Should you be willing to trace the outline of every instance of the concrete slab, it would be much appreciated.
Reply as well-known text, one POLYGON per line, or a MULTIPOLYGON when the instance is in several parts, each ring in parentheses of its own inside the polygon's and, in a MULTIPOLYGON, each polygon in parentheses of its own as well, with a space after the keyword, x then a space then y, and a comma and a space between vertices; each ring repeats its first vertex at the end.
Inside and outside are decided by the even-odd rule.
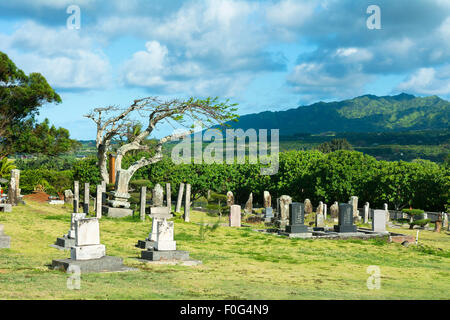
POLYGON ((66 271, 72 266, 78 266, 81 273, 93 273, 112 272, 116 272, 137 271, 138 269, 128 267, 123 264, 123 259, 119 257, 105 256, 99 259, 87 260, 78 261, 70 259, 52 260, 52 269, 57 270, 66 271))

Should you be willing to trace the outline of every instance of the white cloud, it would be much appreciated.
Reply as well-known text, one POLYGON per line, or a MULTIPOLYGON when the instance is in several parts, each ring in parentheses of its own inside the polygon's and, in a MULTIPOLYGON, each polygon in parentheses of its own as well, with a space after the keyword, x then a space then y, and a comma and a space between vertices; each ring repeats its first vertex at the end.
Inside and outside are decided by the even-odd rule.
POLYGON ((398 85, 396 89, 399 91, 406 91, 420 94, 435 95, 446 95, 450 94, 450 65, 447 65, 441 68, 421 68, 412 74, 404 81, 398 85))
POLYGON ((80 90, 98 88, 107 86, 111 81, 111 68, 107 57, 96 47, 93 39, 88 36, 81 36, 77 30, 69 30, 63 27, 57 28, 50 28, 31 22, 26 22, 11 35, 1 35, 0 49, 9 55, 19 68, 23 69, 26 73, 35 72, 42 73, 52 87, 57 89, 80 90))

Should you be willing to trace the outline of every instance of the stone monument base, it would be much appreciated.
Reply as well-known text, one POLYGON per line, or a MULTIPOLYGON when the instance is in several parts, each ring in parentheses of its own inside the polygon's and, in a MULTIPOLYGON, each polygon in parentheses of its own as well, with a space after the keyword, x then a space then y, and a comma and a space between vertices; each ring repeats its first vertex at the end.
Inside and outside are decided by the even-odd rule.
POLYGON ((155 247, 156 241, 146 240, 138 240, 138 242, 135 246, 138 248, 143 249, 150 249, 155 247))
POLYGON ((311 238, 313 234, 309 232, 297 233, 279 232, 280 235, 288 236, 290 238, 311 238))
POLYGON ((189 260, 189 252, 185 251, 178 250, 166 251, 160 251, 149 249, 148 250, 142 251, 141 254, 141 258, 145 260, 154 261, 176 260, 180 260, 183 261, 189 260))
POLYGON ((357 232, 357 226, 355 225, 334 225, 334 231, 340 233, 357 232))
POLYGON ((293 225, 291 226, 286 226, 286 233, 307 233, 308 231, 308 227, 305 225, 293 225))
POLYGON ((10 237, 5 235, 0 235, 0 248, 10 248, 10 237))
POLYGON ((68 250, 72 247, 75 246, 75 239, 73 238, 69 238, 66 234, 65 236, 57 238, 57 239, 53 247, 60 247, 57 249, 68 250))
POLYGON ((52 260, 52 268, 58 270, 67 271, 72 266, 71 270, 74 270, 73 267, 78 266, 81 273, 87 273, 110 272, 116 272, 133 271, 137 269, 124 266, 123 263, 123 259, 119 257, 105 256, 99 259, 85 260, 74 260, 70 259, 52 260))
POLYGON ((116 208, 107 206, 103 205, 105 206, 102 206, 102 211, 104 215, 113 218, 120 218, 129 216, 133 216, 134 211, 132 209, 124 208, 116 208))
POLYGON ((79 261, 80 260, 89 260, 100 259, 105 256, 106 252, 106 249, 104 245, 98 244, 100 245, 91 245, 75 246, 71 248, 71 259, 79 261))
POLYGON ((12 204, 7 204, 4 203, 0 204, 0 212, 12 212, 12 204))

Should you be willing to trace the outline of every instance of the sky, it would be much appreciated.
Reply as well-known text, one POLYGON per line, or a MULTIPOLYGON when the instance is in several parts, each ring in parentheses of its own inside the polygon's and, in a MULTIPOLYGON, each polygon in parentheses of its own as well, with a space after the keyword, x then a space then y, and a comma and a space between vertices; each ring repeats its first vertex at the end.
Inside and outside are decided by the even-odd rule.
MULTIPOLYGON (((20 0, 10 1, 0 0, 0 51, 6 53, 25 73, 40 72, 62 97, 62 104, 47 104, 41 110, 39 119, 49 118, 52 124, 70 129, 71 137, 82 140, 96 139, 94 122, 82 116, 94 108, 112 105, 126 107, 139 97, 158 96, 165 99, 216 96, 237 103, 241 115, 269 110, 278 111, 322 101, 342 100, 366 94, 389 95, 404 92, 420 96, 437 95, 448 100, 450 96, 450 0, 271 0, 265 1, 207 0, 166 1, 156 0, 20 0), (372 4, 380 9, 380 28, 368 28, 367 20, 373 24, 373 11, 366 12, 372 4), (74 5, 79 7, 80 19, 73 19, 75 11, 67 9, 74 5), (79 29, 70 27, 78 21, 79 29)), ((153 135, 158 138, 168 133, 171 128, 162 126, 153 135)))

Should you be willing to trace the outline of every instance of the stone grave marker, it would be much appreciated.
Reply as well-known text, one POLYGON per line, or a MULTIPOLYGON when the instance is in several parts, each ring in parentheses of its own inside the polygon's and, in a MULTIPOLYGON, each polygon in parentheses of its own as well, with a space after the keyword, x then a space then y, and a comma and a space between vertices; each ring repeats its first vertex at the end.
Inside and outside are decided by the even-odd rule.
POLYGON ((89 183, 85 183, 84 186, 84 192, 83 205, 83 209, 84 213, 89 214, 89 208, 90 192, 90 187, 89 183))
POLYGON ((309 232, 308 227, 304 224, 305 218, 305 204, 297 202, 293 202, 289 204, 289 225, 286 226, 286 232, 280 234, 285 234, 291 237, 309 237, 313 235, 309 232))
POLYGON ((264 214, 265 222, 271 222, 273 217, 274 217, 273 212, 273 208, 271 207, 268 207, 264 208, 264 214))
POLYGON ((338 225, 334 225, 334 231, 337 232, 342 233, 357 232, 357 227, 358 226, 354 225, 353 206, 352 204, 341 203, 339 206, 339 216, 338 225))
POLYGON ((323 204, 323 211, 324 219, 327 220, 327 204, 323 204))
POLYGON ((271 206, 271 196, 269 192, 270 191, 264 191, 263 198, 263 204, 264 208, 272 207, 271 206))
POLYGON ((369 217, 369 211, 370 209, 369 204, 367 201, 366 204, 364 206, 364 223, 368 223, 369 217))
POLYGON ((184 187, 184 183, 180 183, 178 195, 177 199, 177 203, 175 212, 179 213, 181 210, 181 206, 183 197, 184 187))
POLYGON ((325 221, 324 214, 322 213, 317 213, 315 219, 315 226, 314 230, 317 231, 324 231, 325 229, 325 221))
POLYGON ((91 218, 89 219, 80 219, 75 221, 75 235, 76 233, 75 245, 71 247, 71 256, 69 259, 53 260, 52 265, 53 269, 68 270, 72 270, 76 267, 78 267, 81 273, 94 272, 109 272, 134 270, 123 265, 123 258, 106 256, 106 247, 100 243, 100 238, 99 219, 95 218, 91 218))
POLYGON ((149 214, 152 219, 152 225, 151 230, 148 236, 145 240, 139 240, 135 247, 143 249, 154 248, 157 237, 157 229, 158 221, 165 219, 170 219, 174 216, 170 212, 168 207, 149 207, 149 214))
POLYGON ((230 211, 229 226, 232 227, 241 227, 241 206, 239 205, 233 205, 230 207, 230 211))
POLYGON ((140 219, 141 221, 145 221, 146 202, 146 194, 147 190, 146 186, 142 186, 141 188, 140 195, 140 219))
POLYGON ((169 209, 170 212, 172 208, 171 191, 171 185, 170 183, 166 183, 166 204, 169 209))
POLYGON ((386 215, 384 210, 374 210, 373 212, 372 225, 372 231, 386 233, 386 223, 387 223, 386 219, 386 215))
POLYGON ((74 188, 73 205, 73 211, 74 213, 78 213, 79 211, 79 181, 74 181, 74 188))
POLYGON ((156 184, 153 190, 152 195, 152 203, 154 207, 162 207, 163 205, 164 197, 164 193, 163 189, 160 184, 156 184))
POLYGON ((184 211, 184 221, 186 222, 190 222, 190 215, 191 197, 191 186, 190 184, 186 184, 185 202, 184 211))
POLYGON ((229 191, 227 193, 227 206, 230 207, 233 205, 234 205, 234 197, 233 192, 229 191))
POLYGON ((253 195, 251 192, 245 206, 244 211, 247 214, 251 214, 253 210, 253 195))
POLYGON ((58 238, 53 246, 59 249, 67 250, 71 248, 71 247, 75 245, 76 232, 75 231, 75 221, 86 218, 86 214, 84 213, 72 213, 71 216, 71 221, 70 228, 67 234, 62 236, 58 238))
POLYGON ((309 199, 305 199, 304 203, 305 207, 305 214, 311 214, 313 211, 313 207, 311 201, 309 199))

